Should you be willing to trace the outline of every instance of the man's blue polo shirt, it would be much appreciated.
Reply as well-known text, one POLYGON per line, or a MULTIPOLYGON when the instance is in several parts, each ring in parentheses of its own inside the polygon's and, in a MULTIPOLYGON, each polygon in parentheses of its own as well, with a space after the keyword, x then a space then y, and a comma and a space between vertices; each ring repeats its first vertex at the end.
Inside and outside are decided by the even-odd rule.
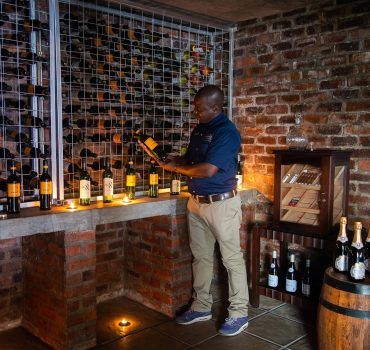
POLYGON ((191 134, 190 140, 186 156, 187 160, 190 165, 206 162, 218 167, 218 172, 213 176, 209 178, 188 178, 188 188, 190 193, 203 196, 206 195, 223 193, 228 192, 236 188, 237 153, 239 152, 241 141, 240 135, 234 124, 230 121, 224 113, 220 113, 217 117, 207 123, 197 125, 191 134))

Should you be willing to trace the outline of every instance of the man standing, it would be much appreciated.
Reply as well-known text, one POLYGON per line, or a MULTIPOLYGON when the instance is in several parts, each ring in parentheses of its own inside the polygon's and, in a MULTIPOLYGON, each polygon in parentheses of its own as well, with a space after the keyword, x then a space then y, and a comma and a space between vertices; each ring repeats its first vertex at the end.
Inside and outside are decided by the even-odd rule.
POLYGON ((236 189, 237 154, 240 148, 240 135, 236 128, 223 112, 224 95, 221 89, 213 85, 209 85, 200 89, 194 97, 194 116, 199 120, 199 124, 193 130, 186 155, 181 157, 170 157, 167 163, 159 163, 165 170, 178 172, 188 177, 188 186, 191 196, 187 204, 190 245, 193 256, 193 276, 194 300, 189 310, 176 318, 178 324, 186 325, 211 319, 212 296, 210 290, 212 279, 215 242, 219 243, 222 260, 228 274, 230 305, 228 309, 229 316, 219 330, 220 335, 231 336, 238 334, 248 326, 248 293, 246 269, 240 246, 241 201, 236 189))

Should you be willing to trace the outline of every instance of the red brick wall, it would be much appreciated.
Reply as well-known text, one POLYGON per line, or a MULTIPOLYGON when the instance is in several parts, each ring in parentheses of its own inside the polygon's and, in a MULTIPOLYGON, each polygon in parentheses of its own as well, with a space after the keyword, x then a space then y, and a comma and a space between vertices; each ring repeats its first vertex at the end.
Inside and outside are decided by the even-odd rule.
POLYGON ((10 239, 0 240, 0 330, 5 329, 20 322, 22 311, 21 312, 22 294, 22 251, 21 238, 10 239))
POLYGON ((270 149, 285 147, 285 135, 293 125, 295 112, 303 113, 305 131, 316 148, 327 147, 353 150, 350 181, 349 221, 361 220, 367 228, 370 224, 370 101, 369 97, 370 73, 370 24, 370 7, 368 1, 329 0, 315 5, 304 7, 282 14, 247 21, 240 25, 236 34, 234 71, 235 79, 233 109, 234 120, 242 136, 246 184, 257 189, 269 199, 273 200, 273 178, 274 158, 270 149))
POLYGON ((39 338, 56 349, 86 349, 96 345, 96 296, 95 273, 95 231, 90 231, 73 233, 56 232, 23 237, 23 269, 24 301, 22 325, 39 338))
POLYGON ((124 245, 124 279, 125 295, 134 299, 150 307, 168 315, 173 316, 179 307, 186 304, 190 300, 192 286, 191 265, 191 255, 188 242, 186 215, 162 216, 127 222, 127 234, 124 245))
POLYGON ((126 222, 110 223, 96 226, 96 251, 97 257, 96 264, 96 276, 97 280, 96 289, 98 300, 105 300, 116 296, 123 295, 123 276, 124 272, 123 263, 123 254, 124 238, 126 235, 126 222))

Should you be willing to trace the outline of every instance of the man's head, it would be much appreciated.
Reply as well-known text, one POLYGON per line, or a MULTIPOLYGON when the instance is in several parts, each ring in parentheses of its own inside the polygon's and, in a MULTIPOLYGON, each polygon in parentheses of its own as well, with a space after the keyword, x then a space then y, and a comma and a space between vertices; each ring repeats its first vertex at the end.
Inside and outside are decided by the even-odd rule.
POLYGON ((193 115, 198 119, 200 123, 207 123, 216 117, 222 112, 224 99, 224 95, 221 89, 214 85, 207 85, 200 89, 196 94, 194 100, 194 108, 193 115))

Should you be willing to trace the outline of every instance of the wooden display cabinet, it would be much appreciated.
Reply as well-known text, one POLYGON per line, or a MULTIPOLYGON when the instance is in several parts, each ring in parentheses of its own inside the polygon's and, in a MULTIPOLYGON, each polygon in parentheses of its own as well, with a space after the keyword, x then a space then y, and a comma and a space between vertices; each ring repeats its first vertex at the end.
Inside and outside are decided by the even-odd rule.
POLYGON ((297 150, 286 149, 282 150, 272 150, 275 155, 274 190, 274 205, 273 226, 275 230, 310 236, 324 236, 332 232, 334 226, 339 223, 340 216, 347 216, 348 189, 349 175, 350 151, 329 149, 307 150, 297 150))

